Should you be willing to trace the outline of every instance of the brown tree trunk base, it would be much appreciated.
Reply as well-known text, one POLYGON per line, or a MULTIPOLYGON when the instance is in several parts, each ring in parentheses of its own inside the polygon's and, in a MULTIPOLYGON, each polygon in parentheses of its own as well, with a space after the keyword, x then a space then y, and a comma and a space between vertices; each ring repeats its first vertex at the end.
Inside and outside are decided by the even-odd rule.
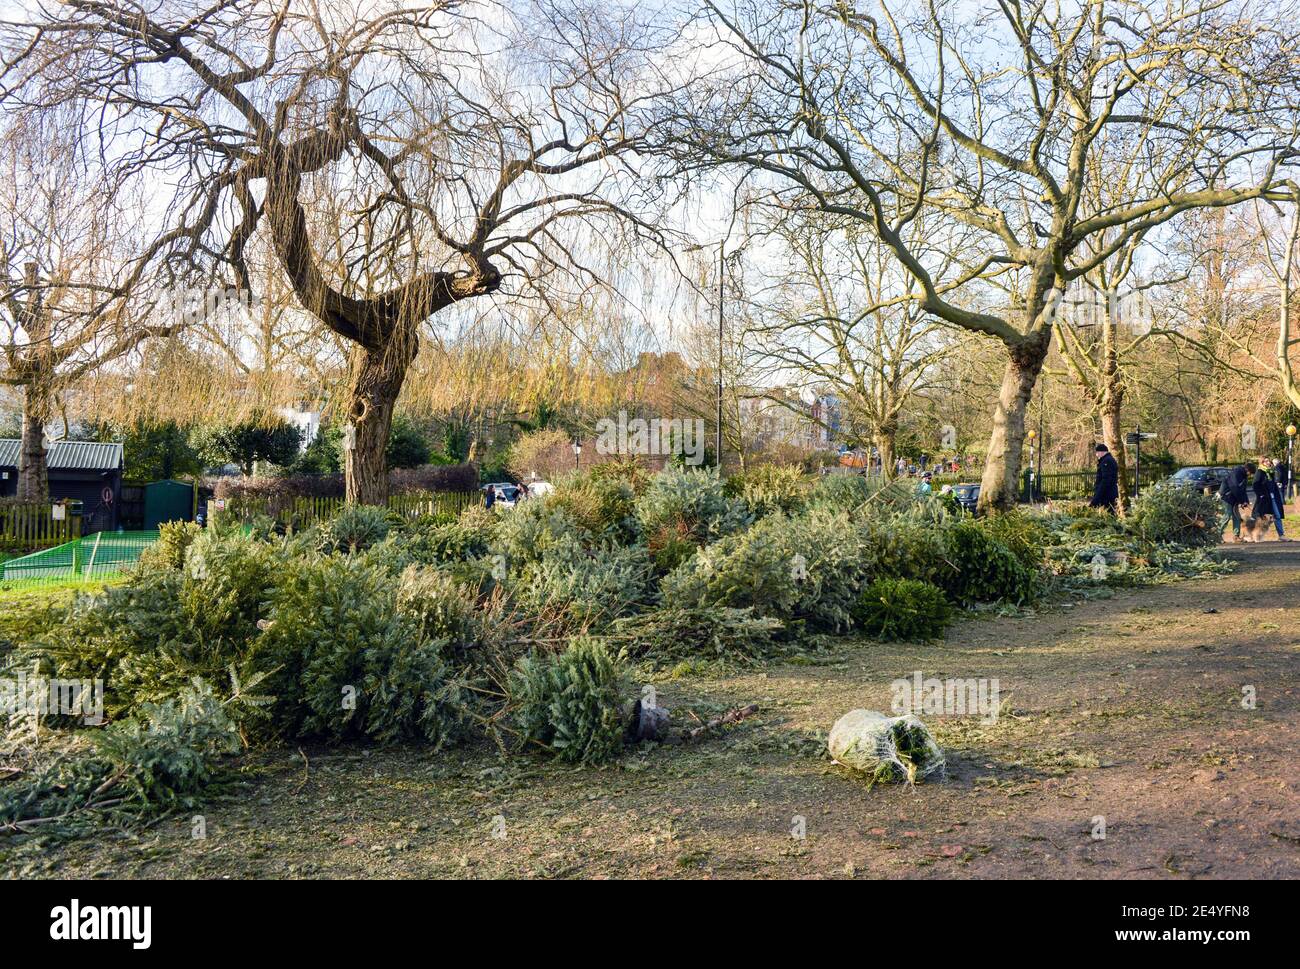
POLYGON ((394 341, 378 351, 359 347, 354 352, 347 419, 351 427, 351 447, 345 447, 345 496, 348 503, 385 506, 388 500, 389 486, 386 453, 395 405, 416 348, 414 338, 407 341, 394 341))
POLYGON ((1130 500, 1131 484, 1127 470, 1125 445, 1121 425, 1121 418, 1119 401, 1113 403, 1102 410, 1102 439, 1118 463, 1118 486, 1119 490, 1118 509, 1121 518, 1126 514, 1130 500))
POLYGON ((1025 434, 1025 417, 1029 401, 1048 349, 1050 333, 1039 342, 1012 349, 1005 369, 982 479, 978 506, 980 511, 1005 511, 1014 508, 1018 499, 1025 434))
POLYGON ((883 475, 887 480, 895 477, 894 464, 896 460, 893 434, 882 433, 877 436, 877 442, 883 475))
POLYGON ((42 502, 49 501, 47 453, 43 444, 46 411, 33 399, 29 388, 24 396, 18 476, 16 494, 20 500, 42 502))

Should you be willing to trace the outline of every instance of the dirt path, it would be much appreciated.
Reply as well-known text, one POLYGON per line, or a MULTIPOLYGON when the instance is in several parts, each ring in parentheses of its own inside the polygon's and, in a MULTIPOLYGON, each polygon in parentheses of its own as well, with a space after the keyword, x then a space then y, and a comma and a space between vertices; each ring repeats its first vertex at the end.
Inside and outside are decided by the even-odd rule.
POLYGON ((502 760, 488 751, 447 754, 365 751, 271 758, 257 765, 252 794, 205 810, 206 839, 191 838, 192 819, 169 819, 143 835, 121 832, 92 842, 49 848, 24 847, 0 863, 11 874, 183 877, 421 876, 714 877, 1300 877, 1300 543, 1233 547, 1241 568, 1232 576, 1123 593, 1026 617, 962 621, 944 642, 927 646, 856 644, 780 666, 723 676, 679 671, 657 683, 663 705, 705 713, 756 700, 763 712, 724 736, 688 749, 651 749, 604 770, 556 768, 528 758, 502 760), (822 756, 824 733, 841 713, 856 706, 888 710, 891 681, 919 670, 927 677, 996 678, 1012 712, 990 727, 972 719, 942 721, 938 734, 949 754, 947 779, 910 789, 894 786, 873 789, 822 756), (1255 688, 1256 709, 1242 708, 1246 686, 1255 688))

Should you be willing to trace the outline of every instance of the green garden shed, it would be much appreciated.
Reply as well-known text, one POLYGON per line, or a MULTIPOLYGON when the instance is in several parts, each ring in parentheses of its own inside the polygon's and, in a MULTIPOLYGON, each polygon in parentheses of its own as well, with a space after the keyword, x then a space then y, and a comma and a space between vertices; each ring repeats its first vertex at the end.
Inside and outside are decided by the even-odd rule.
POLYGON ((175 521, 189 521, 193 519, 193 508, 194 502, 193 483, 172 480, 161 480, 144 485, 143 516, 143 529, 153 530, 163 523, 175 521))

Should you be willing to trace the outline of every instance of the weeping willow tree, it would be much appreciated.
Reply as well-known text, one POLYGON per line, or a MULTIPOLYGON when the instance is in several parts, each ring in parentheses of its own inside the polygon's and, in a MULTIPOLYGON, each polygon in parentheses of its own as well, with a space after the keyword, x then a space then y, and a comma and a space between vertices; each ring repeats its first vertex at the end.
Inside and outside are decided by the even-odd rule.
POLYGON ((184 426, 207 423, 238 423, 260 416, 273 420, 282 407, 331 413, 346 390, 348 342, 299 306, 272 254, 258 249, 246 259, 254 297, 236 290, 183 286, 167 292, 158 316, 170 321, 171 339, 148 343, 146 352, 130 356, 119 365, 97 369, 79 381, 70 399, 74 412, 117 426, 174 421, 184 426))
POLYGON ((347 0, 309 4, 240 0, 208 4, 71 0, 4 28, 4 96, 12 107, 35 110, 58 104, 78 107, 86 137, 98 139, 117 181, 144 180, 161 193, 156 235, 136 258, 250 290, 246 253, 258 240, 265 242, 299 305, 348 346, 346 491, 349 501, 380 504, 388 497, 384 453, 396 401, 427 328, 457 303, 501 293, 542 292, 592 272, 582 261, 594 245, 654 232, 633 210, 632 195, 641 190, 627 159, 643 139, 639 113, 652 80, 653 28, 616 4, 601 4, 598 15, 578 3, 505 5, 454 0, 417 4, 347 0))

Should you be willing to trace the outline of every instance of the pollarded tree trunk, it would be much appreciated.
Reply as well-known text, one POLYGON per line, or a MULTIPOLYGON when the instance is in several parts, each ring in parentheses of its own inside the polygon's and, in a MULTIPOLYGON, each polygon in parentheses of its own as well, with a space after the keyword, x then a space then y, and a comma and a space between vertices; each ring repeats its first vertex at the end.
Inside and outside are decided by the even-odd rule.
POLYGON ((19 465, 16 495, 21 500, 44 502, 49 500, 47 453, 44 446, 44 427, 50 413, 49 399, 39 390, 28 385, 24 388, 19 465))
POLYGON ((1033 340, 1010 349, 1010 356, 1005 370, 998 404, 994 415, 992 432, 982 479, 979 506, 981 510, 1010 510, 1017 502, 1025 434, 1025 416, 1031 395, 1048 350, 1051 331, 1044 330, 1033 340))
POLYGON ((353 429, 353 446, 345 449, 346 500, 350 503, 386 505, 389 493, 388 470, 386 464, 386 452, 395 404, 417 347, 416 339, 392 339, 379 351, 358 347, 353 354, 348 419, 353 429))

